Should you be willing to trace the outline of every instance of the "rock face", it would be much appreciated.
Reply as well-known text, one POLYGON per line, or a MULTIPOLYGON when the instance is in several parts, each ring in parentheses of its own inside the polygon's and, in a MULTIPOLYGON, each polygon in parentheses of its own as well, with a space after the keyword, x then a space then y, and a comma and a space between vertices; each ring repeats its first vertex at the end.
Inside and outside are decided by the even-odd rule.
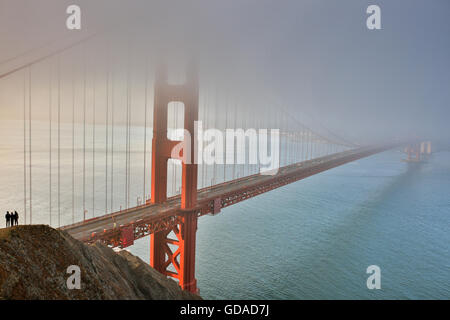
POLYGON ((152 299, 202 299, 198 296, 181 290, 176 282, 163 276, 139 258, 124 250, 117 253, 108 247, 101 244, 87 245, 73 238, 65 232, 41 225, 21 226, 5 229, 0 229, 0 299, 152 299), (67 289, 67 279, 72 275, 67 273, 67 268, 71 265, 76 265, 80 267, 81 289, 67 289))

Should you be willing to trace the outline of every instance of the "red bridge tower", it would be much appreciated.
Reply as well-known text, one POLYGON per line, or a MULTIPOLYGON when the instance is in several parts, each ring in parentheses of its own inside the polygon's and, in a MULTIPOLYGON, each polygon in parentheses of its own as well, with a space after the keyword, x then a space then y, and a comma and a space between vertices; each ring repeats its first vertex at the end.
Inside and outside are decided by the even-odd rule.
POLYGON ((197 200, 197 165, 194 160, 194 142, 197 138, 194 131, 194 122, 198 120, 198 77, 195 67, 191 65, 187 71, 186 82, 182 85, 172 85, 168 83, 167 67, 160 67, 156 74, 155 84, 152 152, 151 203, 164 203, 167 199, 167 165, 173 148, 180 143, 184 144, 179 159, 183 158, 188 161, 182 161, 182 177, 181 208, 183 212, 179 217, 179 223, 171 230, 151 234, 150 257, 151 266, 163 274, 177 278, 182 289, 197 293, 198 291, 195 276, 195 258, 196 236, 198 212, 194 210, 197 200), (189 132, 190 138, 186 132, 182 142, 167 139, 168 115, 168 104, 174 101, 184 102, 184 129, 189 132), (168 237, 171 231, 175 234, 176 239, 168 237), (175 251, 168 245, 176 246, 175 251), (171 265, 173 270, 168 270, 171 265), (193 152, 185 152, 190 149, 193 152))

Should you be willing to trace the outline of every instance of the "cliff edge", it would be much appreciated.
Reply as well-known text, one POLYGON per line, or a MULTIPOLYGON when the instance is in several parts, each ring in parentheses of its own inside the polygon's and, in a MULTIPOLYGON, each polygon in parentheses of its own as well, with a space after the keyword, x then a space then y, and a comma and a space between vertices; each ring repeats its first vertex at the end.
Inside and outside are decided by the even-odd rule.
POLYGON ((34 225, 30 226, 19 226, 0 230, 0 299, 93 299, 148 299, 152 300, 171 299, 202 299, 198 296, 181 290, 176 282, 163 276, 140 259, 126 251, 115 252, 110 248, 99 243, 92 245, 87 245, 73 238, 64 231, 60 231, 44 225, 34 225), (66 271, 70 265, 80 266, 80 289, 68 289, 66 280, 72 275, 66 271))

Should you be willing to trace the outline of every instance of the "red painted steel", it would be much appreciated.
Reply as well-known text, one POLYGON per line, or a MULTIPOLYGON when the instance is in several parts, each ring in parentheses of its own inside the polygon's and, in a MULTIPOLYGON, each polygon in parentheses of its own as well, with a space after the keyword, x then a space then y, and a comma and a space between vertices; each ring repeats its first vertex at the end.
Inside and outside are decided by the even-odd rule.
MULTIPOLYGON (((206 188, 198 190, 198 201, 193 211, 199 216, 214 212, 214 205, 220 198, 221 208, 223 208, 261 194, 341 165, 399 146, 401 144, 393 144, 385 146, 362 148, 306 161, 281 168, 275 176, 267 176, 256 174, 206 188)), ((63 227, 62 228, 79 240, 89 243, 100 241, 112 247, 125 247, 126 245, 122 243, 120 229, 131 226, 134 228, 134 238, 138 239, 158 232, 171 230, 182 222, 182 215, 186 212, 181 209, 181 200, 179 195, 168 199, 164 204, 151 204, 134 208, 103 217, 99 217, 88 222, 81 222, 63 227), (114 228, 114 221, 126 221, 119 226, 114 228), (134 215, 140 216, 137 220, 134 215), (102 231, 106 226, 106 232, 102 231)))
POLYGON ((222 201, 221 198, 218 198, 214 199, 214 200, 212 212, 213 215, 215 215, 219 213, 220 213, 222 205, 222 201))
POLYGON ((130 246, 134 244, 134 230, 133 226, 128 226, 126 227, 121 229, 121 242, 122 242, 124 246, 130 246))
MULTIPOLYGON (((195 276, 195 260, 196 236, 198 217, 209 213, 216 214, 223 208, 258 195, 341 165, 401 145, 397 144, 357 149, 298 163, 281 168, 276 175, 270 176, 257 174, 197 190, 197 166, 195 162, 194 146, 196 140, 194 126, 198 116, 198 106, 199 94, 197 73, 192 65, 187 74, 187 82, 182 85, 172 85, 168 83, 166 67, 158 69, 155 84, 152 153, 152 162, 151 201, 144 205, 114 213, 101 217, 87 220, 61 228, 80 240, 89 243, 100 241, 110 246, 123 248, 133 245, 136 239, 151 235, 151 265, 163 274, 176 278, 183 289, 193 292, 198 292, 195 276), (180 101, 184 103, 184 128, 186 132, 183 142, 168 140, 167 135, 168 104, 173 101, 180 101), (167 161, 173 157, 183 160, 182 167, 182 196, 167 198, 167 161), (172 155, 172 150, 181 144, 183 152, 177 155, 172 155)), ((410 144, 407 149, 408 161, 420 161, 420 145, 410 144), (415 152, 415 158, 411 157, 415 152)), ((47 57, 65 51, 73 45, 0 75, 1 78, 40 61, 47 57)), ((312 148, 312 139, 309 140, 312 148)))
POLYGON ((182 160, 182 185, 180 210, 184 211, 179 216, 176 224, 167 229, 151 234, 151 245, 150 260, 151 266, 163 274, 176 278, 183 289, 193 292, 197 292, 195 273, 195 242, 197 226, 197 217, 196 212, 191 210, 196 206, 197 196, 197 165, 194 160, 194 144, 196 140, 194 128, 195 123, 198 119, 198 81, 195 69, 191 67, 187 72, 187 82, 183 85, 172 85, 168 84, 167 72, 165 67, 159 67, 155 84, 152 158, 151 202, 155 204, 164 203, 167 199, 167 161, 173 156, 172 151, 175 146, 182 144, 181 152, 176 157, 182 160), (183 142, 169 140, 167 136, 168 104, 173 101, 180 101, 184 103, 184 122, 185 136, 183 142), (176 240, 169 237, 171 230, 176 235, 176 240), (172 251, 169 244, 177 246, 176 250, 172 251))

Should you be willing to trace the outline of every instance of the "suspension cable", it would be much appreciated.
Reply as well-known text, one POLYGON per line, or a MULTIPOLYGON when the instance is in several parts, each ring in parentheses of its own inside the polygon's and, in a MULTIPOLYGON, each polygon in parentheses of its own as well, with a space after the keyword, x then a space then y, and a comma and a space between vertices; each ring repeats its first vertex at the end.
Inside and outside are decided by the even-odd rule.
POLYGON ((24 211, 25 223, 26 225, 27 209, 27 178, 26 161, 27 157, 26 150, 26 81, 27 77, 26 70, 24 70, 23 89, 23 131, 24 153, 24 211))
POLYGON ((144 205, 146 202, 146 175, 147 149, 147 122, 148 100, 148 83, 149 63, 148 58, 146 58, 145 78, 144 82, 145 84, 144 91, 145 89, 144 96, 144 165, 143 172, 144 170, 143 183, 143 199, 144 205))
POLYGON ((129 111, 128 109, 129 114, 128 121, 129 121, 128 128, 128 184, 128 189, 127 200, 128 198, 127 208, 131 207, 130 206, 130 202, 131 178, 131 134, 132 132, 131 127, 132 123, 131 119, 132 115, 131 111, 132 107, 132 101, 131 97, 132 91, 132 85, 131 70, 130 73, 130 85, 129 92, 130 90, 129 97, 129 111))
POLYGON ((114 72, 112 72, 111 77, 111 178, 110 199, 110 206, 112 213, 114 210, 114 72))
POLYGON ((57 69, 58 91, 58 225, 60 228, 61 224, 61 199, 60 195, 61 187, 60 189, 61 183, 61 172, 60 168, 61 164, 61 131, 60 133, 61 127, 61 84, 60 55, 58 55, 57 62, 57 69))
POLYGON ((226 137, 226 131, 228 124, 228 102, 229 104, 228 97, 228 89, 226 93, 225 104, 225 120, 224 131, 223 156, 222 154, 223 160, 223 171, 224 169, 223 176, 224 177, 223 182, 227 181, 226 180, 226 137))
POLYGON ((28 223, 32 224, 32 90, 31 69, 31 65, 29 68, 29 190, 30 188, 29 197, 29 206, 30 222, 28 223))
MULTIPOLYGON (((218 128, 218 111, 219 107, 218 106, 219 97, 218 90, 218 86, 216 82, 215 91, 215 96, 214 115, 214 126, 215 126, 214 130, 217 130, 218 128)), ((217 151, 215 148, 214 153, 214 159, 215 157, 213 164, 213 177, 211 181, 211 186, 217 183, 217 172, 216 155, 217 151)))
POLYGON ((128 165, 127 186, 128 186, 127 193, 127 208, 131 207, 130 206, 130 200, 131 202, 130 196, 131 184, 130 186, 131 181, 130 177, 131 173, 131 133, 131 113, 132 99, 131 101, 132 86, 131 63, 130 65, 130 72, 129 93, 129 98, 128 119, 128 146, 127 161, 128 165))
MULTIPOLYGON (((233 159, 232 172, 233 180, 236 179, 236 173, 237 159, 237 155, 235 151, 235 149, 238 150, 236 149, 234 141, 235 139, 233 135, 233 151, 232 149, 233 155, 233 159)), ((233 126, 234 132, 236 132, 237 126, 237 108, 238 110, 237 103, 237 99, 233 99, 234 101, 234 121, 233 126)))
POLYGON ((49 225, 52 226, 52 70, 51 65, 50 63, 49 74, 49 225))
POLYGON ((96 123, 96 72, 94 68, 93 73, 93 108, 92 112, 93 116, 93 122, 92 127, 93 125, 92 134, 92 186, 92 216, 95 217, 95 171, 96 149, 95 145, 96 123))
POLYGON ((76 222, 75 221, 75 67, 72 67, 72 223, 76 222))
MULTIPOLYGON (((208 106, 209 98, 208 91, 205 90, 204 107, 204 113, 203 117, 204 121, 203 126, 205 127, 202 129, 206 130, 207 129, 208 111, 208 106)), ((207 180, 206 179, 207 171, 206 164, 204 160, 203 149, 202 151, 202 187, 203 189, 206 185, 207 180)), ((202 139, 203 141, 203 136, 202 139)))
MULTIPOLYGON (((109 213, 108 212, 108 157, 109 127, 109 78, 110 56, 108 56, 106 76, 106 118, 105 123, 106 121, 105 136, 106 134, 105 141, 105 214, 109 213)), ((109 49, 108 52, 110 52, 109 49)))
POLYGON ((127 90, 126 97, 127 101, 126 114, 126 150, 125 155, 126 159, 125 172, 126 170, 125 179, 125 205, 128 210, 129 199, 128 198, 129 193, 128 192, 129 188, 128 183, 129 179, 128 178, 128 163, 129 159, 128 155, 129 149, 129 119, 130 97, 130 52, 129 47, 128 45, 127 60, 127 90))
POLYGON ((85 218, 86 208, 86 78, 87 60, 86 47, 84 46, 84 57, 83 80, 83 218, 85 218))

